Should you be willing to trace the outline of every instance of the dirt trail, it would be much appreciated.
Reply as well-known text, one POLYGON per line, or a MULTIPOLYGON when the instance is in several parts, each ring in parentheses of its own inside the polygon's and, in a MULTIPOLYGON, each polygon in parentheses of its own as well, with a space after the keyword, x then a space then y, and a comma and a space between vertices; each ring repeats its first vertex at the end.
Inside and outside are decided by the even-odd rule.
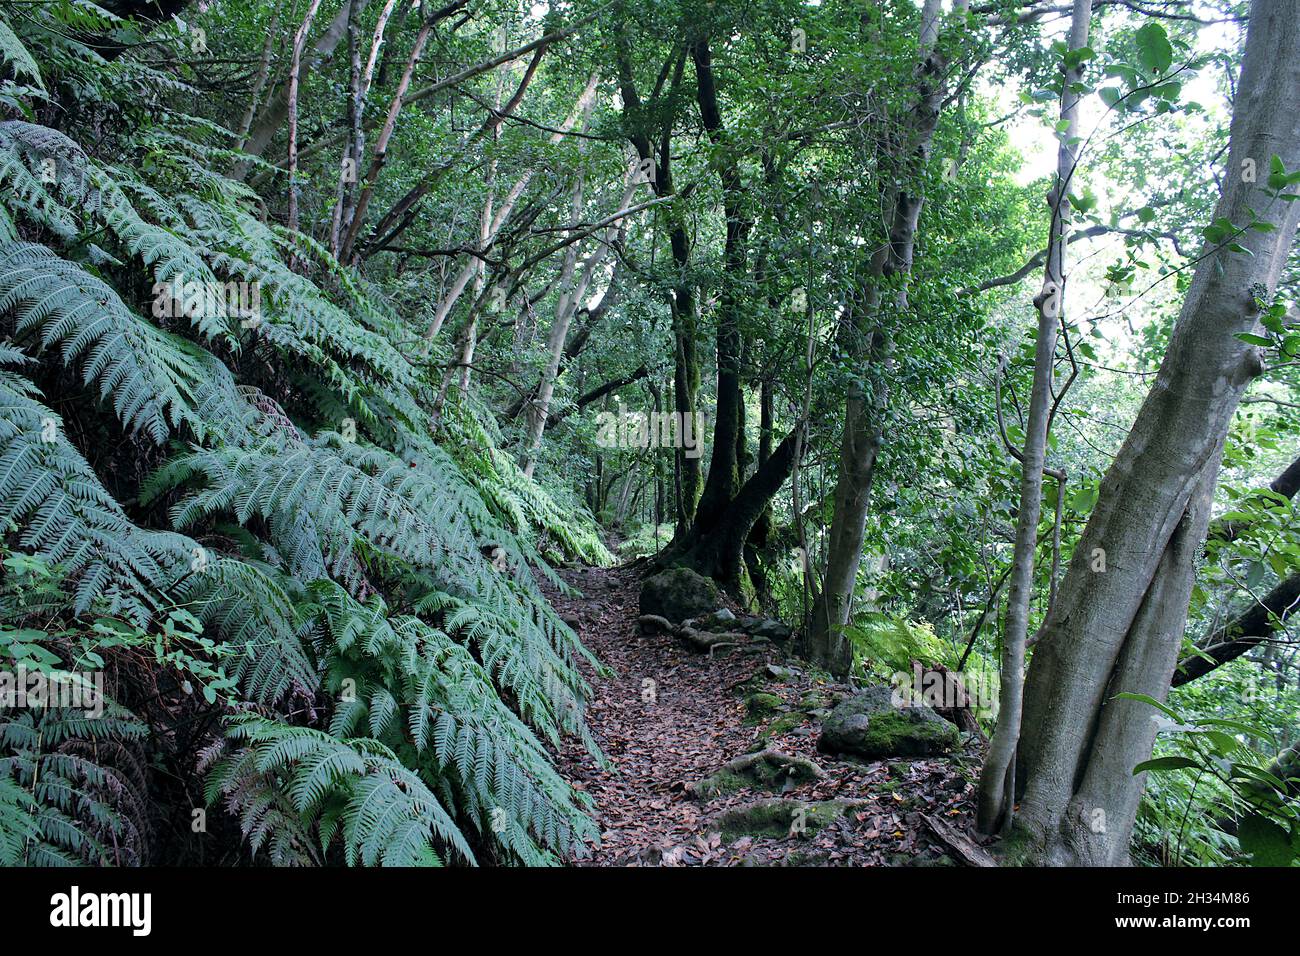
POLYGON ((777 648, 713 659, 686 647, 669 634, 641 636, 637 629, 639 580, 635 570, 580 569, 563 575, 582 597, 550 596, 560 613, 576 617, 583 642, 616 674, 605 679, 585 668, 592 690, 587 721, 612 766, 604 770, 575 743, 560 753, 559 768, 573 784, 593 796, 603 843, 578 865, 888 865, 945 862, 919 817, 924 811, 964 829, 973 810, 972 770, 962 758, 865 763, 835 760, 816 751, 819 705, 830 705, 850 688, 814 679, 798 672, 770 678, 765 667, 791 668, 777 648), (702 802, 687 788, 733 759, 765 745, 788 754, 814 760, 827 774, 822 779, 787 786, 782 793, 747 788, 702 802), (863 801, 817 833, 741 836, 728 843, 721 838, 718 816, 729 810, 774 797, 811 801, 848 798, 863 801), (762 715, 749 715, 746 701, 757 691, 772 695, 762 715))

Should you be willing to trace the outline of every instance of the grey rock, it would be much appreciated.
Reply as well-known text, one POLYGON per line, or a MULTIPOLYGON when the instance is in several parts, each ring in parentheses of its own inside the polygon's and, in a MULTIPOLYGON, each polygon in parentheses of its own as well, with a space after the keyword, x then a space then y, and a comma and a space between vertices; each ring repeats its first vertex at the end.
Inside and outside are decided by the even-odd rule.
POLYGON ((778 643, 782 643, 790 639, 793 633, 792 629, 787 625, 775 619, 768 618, 760 619, 745 628, 749 633, 756 637, 763 638, 778 643))
POLYGON ((895 707, 891 689, 887 687, 872 687, 844 699, 824 718, 818 745, 823 752, 848 755, 868 759, 885 759, 891 757, 927 757, 949 752, 960 745, 960 736, 956 728, 928 706, 895 707))
POLYGON ((712 580, 684 567, 674 567, 647 578, 643 583, 640 595, 640 613, 660 616, 673 623, 679 623, 708 614, 719 606, 720 596, 717 586, 712 580))

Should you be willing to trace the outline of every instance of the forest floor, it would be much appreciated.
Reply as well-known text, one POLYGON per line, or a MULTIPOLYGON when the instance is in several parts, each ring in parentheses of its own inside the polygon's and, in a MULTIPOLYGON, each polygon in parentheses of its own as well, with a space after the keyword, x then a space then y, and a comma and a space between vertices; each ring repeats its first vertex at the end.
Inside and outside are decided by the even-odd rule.
POLYGON ((572 785, 592 796, 602 841, 572 862, 590 866, 878 866, 950 864, 953 860, 925 822, 926 814, 967 832, 973 817, 978 754, 973 748, 952 757, 864 762, 833 758, 817 752, 818 714, 853 689, 812 675, 774 646, 741 655, 723 650, 716 659, 686 647, 670 634, 641 635, 637 625, 640 578, 636 570, 584 568, 562 572, 581 597, 548 594, 561 614, 575 620, 583 643, 615 674, 605 678, 583 665, 593 689, 586 718, 610 766, 602 767, 578 742, 570 743, 560 755, 559 768, 572 785), (787 780, 783 792, 744 788, 704 801, 688 787, 722 768, 730 760, 766 747, 818 763, 826 776, 797 784, 787 780), (854 800, 851 808, 820 830, 736 836, 721 818, 730 811, 773 797, 793 801, 854 800), (775 696, 760 720, 748 713, 747 699, 757 691, 775 696))

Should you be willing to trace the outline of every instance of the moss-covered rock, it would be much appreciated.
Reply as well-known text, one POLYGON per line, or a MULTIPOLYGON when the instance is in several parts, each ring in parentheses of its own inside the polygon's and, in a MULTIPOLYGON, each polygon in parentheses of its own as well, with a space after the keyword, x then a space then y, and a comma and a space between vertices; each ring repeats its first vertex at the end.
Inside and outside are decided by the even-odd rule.
POLYGON ((813 802, 776 798, 768 798, 723 812, 715 821, 724 842, 730 843, 744 836, 778 838, 793 836, 807 836, 815 833, 870 801, 844 799, 813 802))
POLYGON ((886 687, 873 687, 847 698, 840 702, 823 721, 819 749, 826 753, 843 754, 869 759, 886 759, 892 757, 925 757, 949 752, 960 744, 958 729, 927 706, 895 706, 891 690, 886 687))
POLYGON ((799 707, 806 711, 813 711, 824 710, 832 708, 836 702, 834 697, 828 694, 815 691, 810 691, 804 694, 799 703, 799 707))
POLYGON ((727 608, 719 608, 694 622, 696 628, 701 630, 717 632, 733 632, 739 629, 736 615, 727 608))
POLYGON ((639 599, 640 613, 644 615, 657 615, 675 624, 705 615, 719 607, 721 602, 719 590, 713 581, 688 568, 678 566, 670 568, 646 579, 643 583, 639 599))
POLYGON ((747 719, 751 722, 758 722, 774 714, 780 713, 784 706, 784 701, 779 696, 766 692, 759 692, 749 695, 745 700, 747 719))
POLYGON ((765 739, 786 734, 799 727, 807 721, 807 715, 798 711, 792 711, 788 713, 781 714, 771 721, 761 732, 761 736, 765 739))
POLYGON ((822 769, 810 760, 769 749, 742 756, 730 762, 714 774, 688 787, 691 793, 703 799, 708 799, 745 788, 753 788, 780 791, 788 786, 819 779, 825 775, 822 769))

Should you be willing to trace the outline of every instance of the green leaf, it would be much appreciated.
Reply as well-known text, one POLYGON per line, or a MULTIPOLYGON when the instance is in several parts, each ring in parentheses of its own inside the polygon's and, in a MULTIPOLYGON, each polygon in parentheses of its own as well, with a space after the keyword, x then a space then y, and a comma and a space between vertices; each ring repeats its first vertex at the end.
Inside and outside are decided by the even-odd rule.
POLYGON ((1178 99, 1182 89, 1182 84, 1177 82, 1169 82, 1157 86, 1151 90, 1151 95, 1161 100, 1166 104, 1172 103, 1178 99))
POLYGON ((1143 761, 1135 766, 1132 772, 1134 776, 1144 772, 1162 772, 1200 767, 1196 761, 1184 756, 1166 756, 1143 761))
POLYGON ((1265 347, 1271 347, 1273 343, 1268 338, 1250 333, 1238 333, 1235 337, 1240 340, 1249 344, 1265 347))
POLYGON ((1156 708, 1175 721, 1182 723, 1182 719, 1180 715, 1169 706, 1147 695, 1137 694, 1126 692, 1115 694, 1115 699, 1126 699, 1146 703, 1156 708))
POLYGON ((0 65, 7 63, 11 64, 16 78, 26 75, 35 82, 36 86, 43 90, 44 86, 37 63, 30 53, 8 25, 4 21, 0 21, 0 65))
POLYGON ((1067 505, 1073 510, 1081 512, 1089 512, 1097 501, 1099 490, 1095 484, 1079 488, 1067 497, 1067 505))
POLYGON ((1136 32, 1135 39, 1137 44, 1139 63, 1148 74, 1155 76, 1164 74, 1172 64, 1173 50, 1163 26, 1157 23, 1147 23, 1136 32))

